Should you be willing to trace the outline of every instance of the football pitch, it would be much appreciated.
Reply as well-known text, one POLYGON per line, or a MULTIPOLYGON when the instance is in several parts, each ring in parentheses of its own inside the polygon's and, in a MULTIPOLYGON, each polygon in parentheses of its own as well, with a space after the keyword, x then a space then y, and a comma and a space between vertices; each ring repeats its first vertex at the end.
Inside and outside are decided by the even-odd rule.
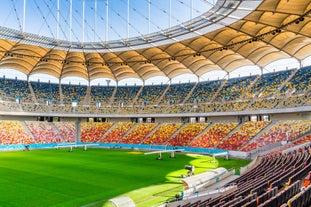
POLYGON ((145 155, 139 151, 118 150, 112 149, 91 148, 86 151, 80 149, 76 149, 72 152, 68 152, 68 149, 52 150, 41 150, 2 152, 0 154, 0 199, 1 207, 42 207, 46 206, 53 207, 70 207, 81 206, 86 207, 109 206, 109 199, 123 195, 129 196, 135 202, 137 206, 156 206, 172 198, 183 189, 180 179, 182 174, 187 175, 184 165, 191 165, 195 166, 195 174, 219 167, 224 167, 228 169, 237 168, 244 166, 250 162, 246 160, 241 160, 218 158, 214 164, 211 157, 192 154, 176 154, 176 158, 169 158, 169 154, 163 154, 163 160, 156 160, 157 154, 145 155))

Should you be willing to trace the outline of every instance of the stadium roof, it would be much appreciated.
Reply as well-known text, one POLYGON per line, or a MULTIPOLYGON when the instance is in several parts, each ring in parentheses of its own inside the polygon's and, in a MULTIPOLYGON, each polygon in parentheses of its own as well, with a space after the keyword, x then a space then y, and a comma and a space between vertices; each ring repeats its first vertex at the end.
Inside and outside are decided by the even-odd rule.
POLYGON ((90 81, 99 78, 106 78, 118 81, 128 78, 136 78, 144 80, 157 76, 164 76, 171 79, 182 74, 193 74, 199 77, 208 72, 216 70, 222 70, 229 73, 240 67, 256 65, 262 68, 274 61, 291 57, 295 58, 300 61, 311 55, 311 23, 310 19, 311 9, 311 0, 219 0, 208 11, 193 19, 168 29, 141 36, 118 40, 90 42, 76 42, 32 34, 4 27, 0 27, 0 68, 14 68, 24 73, 28 76, 35 74, 48 74, 60 79, 73 76, 80 77, 90 81))

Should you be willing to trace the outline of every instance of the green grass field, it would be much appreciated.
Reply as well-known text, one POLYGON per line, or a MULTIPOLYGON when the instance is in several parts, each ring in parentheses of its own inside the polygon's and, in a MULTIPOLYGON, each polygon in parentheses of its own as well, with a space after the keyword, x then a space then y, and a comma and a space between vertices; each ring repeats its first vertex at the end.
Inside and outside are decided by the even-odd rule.
POLYGON ((168 200, 182 190, 182 185, 180 181, 180 175, 188 173, 184 168, 185 165, 194 165, 197 173, 220 167, 224 167, 229 169, 246 165, 249 161, 243 160, 226 160, 222 158, 217 159, 216 163, 212 165, 210 157, 191 154, 177 154, 175 158, 169 158, 169 154, 163 154, 163 160, 156 160, 157 155, 144 155, 143 152, 133 151, 101 149, 89 149, 86 152, 81 149, 76 149, 70 154, 66 148, 59 150, 38 150, 26 151, 4 152, 0 152, 0 203, 1 207, 41 207, 45 206, 62 207, 85 206, 89 207, 102 206, 109 206, 108 199, 122 195, 126 195, 133 199, 137 206, 155 206, 168 200))

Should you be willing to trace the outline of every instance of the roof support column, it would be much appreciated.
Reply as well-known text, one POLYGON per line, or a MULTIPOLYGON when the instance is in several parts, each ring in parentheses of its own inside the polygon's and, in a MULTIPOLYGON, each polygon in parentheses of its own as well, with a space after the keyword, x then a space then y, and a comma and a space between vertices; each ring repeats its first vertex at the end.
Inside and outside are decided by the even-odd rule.
POLYGON ((111 80, 110 79, 106 79, 107 86, 109 87, 111 80))
POLYGON ((303 67, 302 60, 298 60, 299 65, 299 69, 303 67))

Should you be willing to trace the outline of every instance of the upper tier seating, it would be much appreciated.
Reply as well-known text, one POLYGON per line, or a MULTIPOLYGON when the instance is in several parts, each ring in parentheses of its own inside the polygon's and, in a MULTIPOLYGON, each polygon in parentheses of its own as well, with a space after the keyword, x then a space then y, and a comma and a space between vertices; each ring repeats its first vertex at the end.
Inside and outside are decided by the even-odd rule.
POLYGON ((91 102, 90 100, 91 105, 97 106, 95 105, 97 104, 95 103, 100 102, 102 106, 110 104, 110 99, 112 96, 113 92, 115 89, 115 87, 111 86, 92 86, 91 89, 91 102))
POLYGON ((191 105, 170 105, 166 107, 160 107, 163 109, 159 112, 162 113, 172 114, 177 113, 184 113, 191 112, 193 108, 193 106, 191 105))
POLYGON ((278 105, 277 108, 289 108, 298 107, 302 106, 309 105, 307 100, 311 99, 309 94, 300 94, 302 95, 292 96, 288 97, 281 102, 282 103, 278 105))
POLYGON ((110 114, 153 114, 166 113, 170 114, 177 113, 196 113, 219 112, 236 111, 289 108, 311 105, 311 66, 297 70, 290 70, 273 73, 264 74, 260 76, 241 77, 224 80, 209 81, 196 83, 189 83, 165 85, 139 86, 90 86, 58 84, 35 82, 30 82, 18 80, 4 79, 0 79, 0 100, 6 103, 0 105, 0 111, 16 111, 44 113, 47 112, 55 113, 110 114), (76 102, 78 106, 72 106, 72 102, 76 102))
POLYGON ((219 80, 215 81, 211 81, 199 82, 194 90, 187 101, 187 103, 206 103, 211 101, 213 97, 216 93, 218 89, 219 89, 223 82, 223 80, 219 80))
POLYGON ((59 84, 50 83, 38 82, 30 82, 31 85, 33 89, 34 93, 36 97, 37 102, 41 104, 47 104, 48 101, 50 105, 51 104, 53 103, 56 104, 60 104, 60 103, 59 84))
POLYGON ((113 105, 116 106, 122 107, 125 106, 132 104, 133 104, 134 99, 138 93, 138 92, 142 86, 130 86, 132 87, 124 86, 118 86, 117 89, 116 93, 114 97, 113 105))
POLYGON ((300 94, 309 89, 310 89, 311 81, 310 83, 311 77, 311 68, 309 65, 308 67, 300 68, 294 75, 284 86, 280 91, 278 95, 295 94, 300 94))
POLYGON ((63 97, 63 103, 66 104, 70 105, 73 103, 71 102, 75 102, 79 105, 82 105, 85 97, 86 95, 87 86, 77 85, 67 85, 63 84, 61 85, 63 97))
POLYGON ((237 101, 235 102, 225 102, 216 109, 216 111, 222 112, 229 111, 242 111, 247 108, 248 104, 249 106, 249 101, 237 101))
POLYGON ((161 101, 161 104, 168 105, 179 104, 183 102, 189 93, 191 89, 195 86, 195 83, 185 83, 183 84, 173 84, 169 86, 169 88, 164 95, 164 96, 161 101))
POLYGON ((150 105, 154 105, 158 103, 159 101, 160 96, 162 95, 165 89, 168 85, 152 85, 150 86, 144 86, 142 92, 139 94, 138 99, 136 102, 136 105, 143 105, 141 106, 150 105))
MULTIPOLYGON (((19 112, 23 111, 20 104, 19 104, 15 102, 4 102, 0 101, 0 110, 2 111, 13 112, 11 111, 15 112, 19 112)), ((32 104, 31 104, 32 106, 34 105, 32 104)))
POLYGON ((268 109, 272 109, 276 107, 277 105, 278 103, 279 105, 280 99, 278 98, 270 98, 268 99, 255 99, 251 104, 250 106, 249 104, 248 110, 253 110, 268 109))
POLYGON ((27 103, 27 102, 34 103, 33 97, 30 91, 30 89, 27 81, 19 80, 15 79, 15 80, 10 79, 6 79, 0 78, 0 94, 1 100, 6 101, 16 102, 27 103))
POLYGON ((263 74, 252 86, 245 94, 247 98, 255 98, 253 97, 266 98, 271 97, 294 71, 295 70, 289 70, 287 71, 283 71, 272 73, 263 74))
POLYGON ((241 96, 245 94, 248 88, 251 84, 257 77, 258 76, 251 76, 249 77, 233 78, 228 80, 226 83, 217 94, 217 95, 214 101, 222 102, 223 101, 231 101, 239 99, 241 96))

